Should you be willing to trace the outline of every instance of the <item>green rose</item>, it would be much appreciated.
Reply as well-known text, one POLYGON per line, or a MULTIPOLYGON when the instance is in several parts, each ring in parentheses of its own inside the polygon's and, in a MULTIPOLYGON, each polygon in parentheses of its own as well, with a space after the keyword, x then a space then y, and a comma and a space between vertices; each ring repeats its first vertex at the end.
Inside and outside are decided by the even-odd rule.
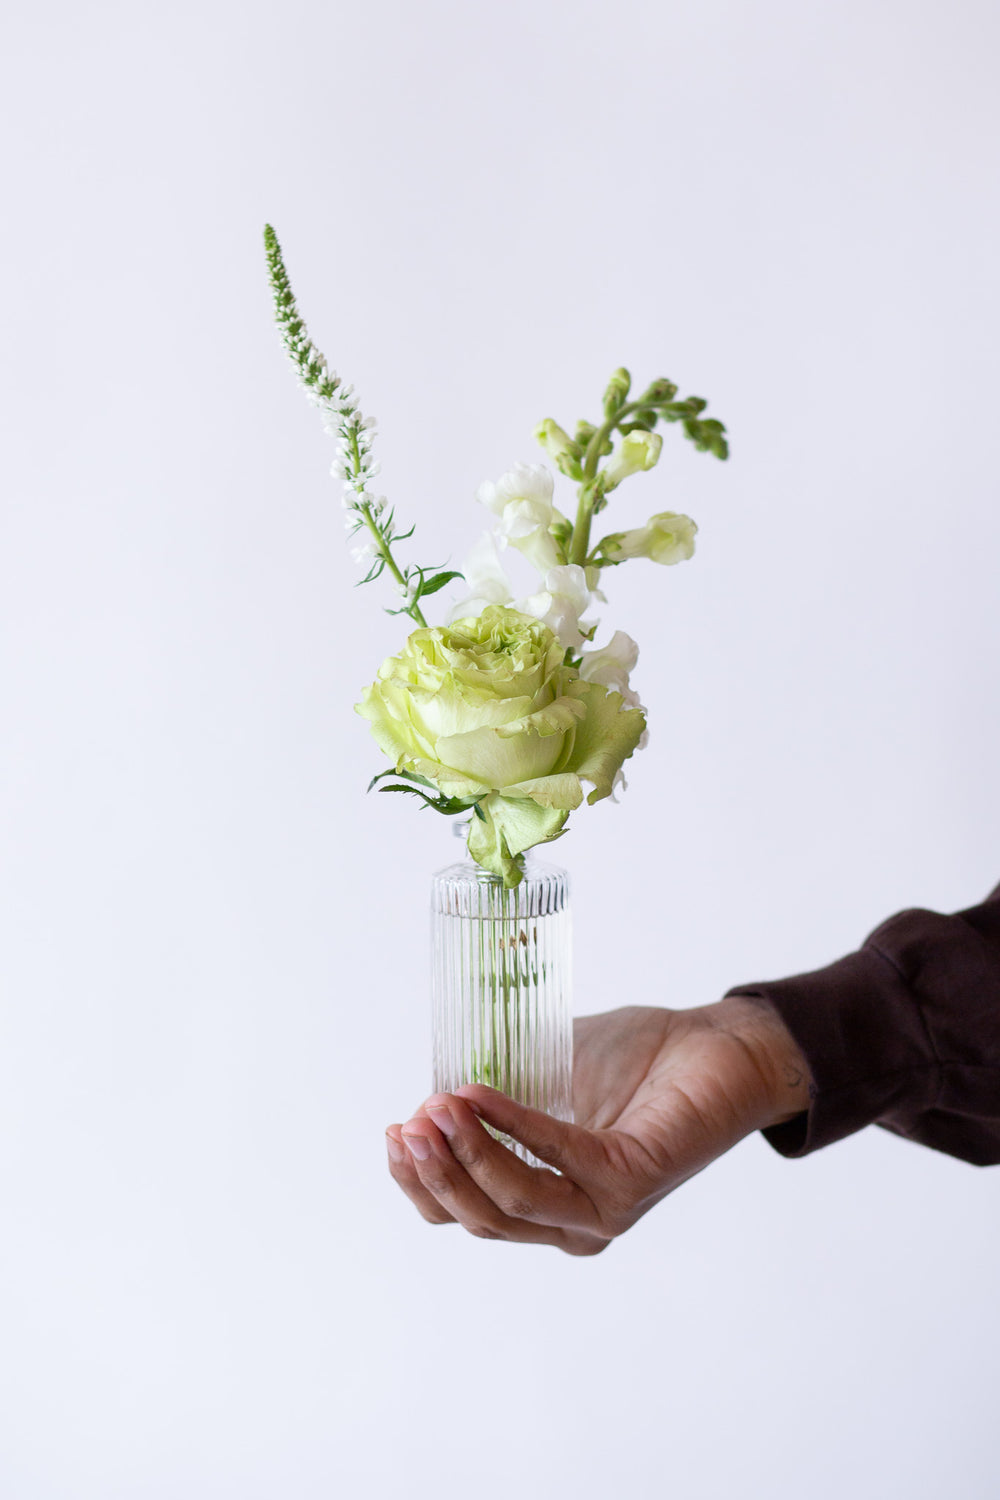
POLYGON ((582 678, 564 663, 564 650, 552 631, 536 619, 504 607, 490 606, 478 617, 413 632, 401 653, 383 662, 375 683, 365 689, 357 711, 369 721, 378 746, 393 760, 396 771, 432 783, 445 796, 477 806, 470 826, 469 850, 476 861, 514 887, 521 879, 519 856, 525 849, 560 836, 570 812, 584 801, 583 780, 590 782, 589 804, 610 795, 617 772, 635 749, 646 723, 640 710, 624 708, 621 695, 582 678))

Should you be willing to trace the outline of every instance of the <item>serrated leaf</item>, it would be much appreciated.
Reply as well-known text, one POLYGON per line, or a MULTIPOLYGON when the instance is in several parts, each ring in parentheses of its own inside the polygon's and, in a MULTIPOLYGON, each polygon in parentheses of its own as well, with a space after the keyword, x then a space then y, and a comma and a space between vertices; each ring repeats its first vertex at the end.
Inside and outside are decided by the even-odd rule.
POLYGON ((368 786, 367 790, 369 793, 378 782, 390 776, 396 775, 406 780, 432 789, 436 789, 433 782, 415 773, 402 769, 389 768, 373 777, 368 786))
POLYGON ((407 793, 421 798, 424 803, 428 805, 435 806, 434 801, 414 786, 395 784, 386 786, 379 788, 380 793, 407 793))
POLYGON ((442 796, 431 798, 414 786, 409 786, 396 784, 379 788, 379 792, 400 792, 409 793, 420 798, 425 805, 444 815, 451 816, 467 811, 473 804, 466 800, 458 798, 449 798, 442 796))

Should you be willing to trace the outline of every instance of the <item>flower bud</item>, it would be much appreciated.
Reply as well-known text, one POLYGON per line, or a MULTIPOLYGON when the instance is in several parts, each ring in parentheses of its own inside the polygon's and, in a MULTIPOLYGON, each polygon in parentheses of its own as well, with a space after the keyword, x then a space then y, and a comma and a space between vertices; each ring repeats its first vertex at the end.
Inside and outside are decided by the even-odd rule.
POLYGON ((604 411, 606 418, 612 418, 624 405, 629 393, 631 382, 630 372, 623 367, 619 367, 612 375, 604 396, 604 411))
POLYGON ((652 404, 672 400, 677 393, 677 385, 664 378, 655 379, 639 399, 642 404, 652 404))
POLYGON ((662 437, 655 432, 635 431, 625 436, 603 472, 605 492, 612 490, 626 478, 635 473, 651 469, 658 460, 662 445, 662 437))
POLYGON ((697 527, 691 518, 677 513, 665 512, 652 516, 645 526, 630 531, 612 534, 602 539, 599 549, 608 560, 615 563, 642 557, 663 565, 672 565, 690 558, 694 552, 697 527))
POLYGON ((550 417, 536 427, 534 434, 536 439, 545 449, 564 474, 577 481, 582 478, 582 469, 581 465, 582 451, 579 445, 550 417))

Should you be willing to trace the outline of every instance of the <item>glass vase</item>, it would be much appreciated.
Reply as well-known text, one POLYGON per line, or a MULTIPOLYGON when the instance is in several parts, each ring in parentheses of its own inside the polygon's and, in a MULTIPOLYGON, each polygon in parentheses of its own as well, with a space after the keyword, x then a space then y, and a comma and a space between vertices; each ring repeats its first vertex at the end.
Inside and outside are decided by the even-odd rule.
MULTIPOLYGON (((568 880, 564 871, 537 862, 528 852, 523 881, 512 890, 467 857, 435 874, 432 889, 433 1090, 448 1093, 464 1083, 484 1083, 525 1104, 566 1121, 572 1121, 571 925, 568 880)), ((539 1165, 527 1149, 503 1136, 499 1137, 524 1160, 539 1165)))

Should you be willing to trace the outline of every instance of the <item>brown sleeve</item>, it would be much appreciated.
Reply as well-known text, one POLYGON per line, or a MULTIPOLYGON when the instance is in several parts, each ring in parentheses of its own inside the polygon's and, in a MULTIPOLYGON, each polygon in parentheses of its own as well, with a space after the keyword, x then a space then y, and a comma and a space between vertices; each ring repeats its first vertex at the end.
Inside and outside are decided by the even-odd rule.
POLYGON ((729 993, 761 996, 775 1006, 808 1061, 813 1080, 809 1110, 763 1134, 785 1156, 801 1157, 875 1122, 912 1140, 978 1165, 1000 1164, 1000 885, 982 905, 950 916, 919 909, 904 911, 878 926, 858 951, 818 971, 778 981, 738 986, 729 993))

